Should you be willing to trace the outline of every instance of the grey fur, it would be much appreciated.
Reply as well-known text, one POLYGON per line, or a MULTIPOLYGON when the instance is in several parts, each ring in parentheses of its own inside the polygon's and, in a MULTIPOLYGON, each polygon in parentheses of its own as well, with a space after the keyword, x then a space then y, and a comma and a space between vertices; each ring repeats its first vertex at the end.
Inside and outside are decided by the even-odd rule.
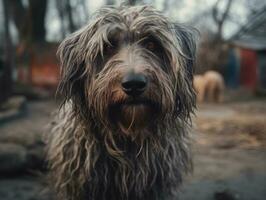
POLYGON ((157 200, 175 198, 178 187, 182 181, 182 175, 191 168, 188 134, 191 114, 195 107, 195 95, 192 85, 192 75, 194 62, 195 46, 193 35, 189 29, 183 25, 170 23, 168 19, 151 7, 147 6, 128 7, 122 6, 118 8, 103 8, 98 12, 87 26, 73 34, 62 42, 58 50, 58 54, 61 62, 61 73, 62 77, 59 88, 64 100, 49 134, 47 135, 48 157, 51 183, 59 199, 70 200, 157 200), (117 103, 126 101, 127 96, 121 92, 120 85, 121 77, 129 67, 140 71, 148 76, 150 80, 150 85, 144 96, 157 106, 152 108, 140 107, 141 108, 131 107, 120 110, 130 123, 127 127, 113 121, 110 116, 117 112, 116 107, 110 108, 117 103), (161 52, 151 52, 139 44, 151 36, 160 42, 161 52), (119 37, 120 47, 108 57, 106 52, 109 45, 113 45, 109 38, 113 30, 119 37), (157 111, 146 114, 148 108, 157 111), (149 125, 142 127, 142 121, 149 125), (143 114, 144 120, 139 119, 143 114), (123 37, 129 34, 128 38, 123 37))

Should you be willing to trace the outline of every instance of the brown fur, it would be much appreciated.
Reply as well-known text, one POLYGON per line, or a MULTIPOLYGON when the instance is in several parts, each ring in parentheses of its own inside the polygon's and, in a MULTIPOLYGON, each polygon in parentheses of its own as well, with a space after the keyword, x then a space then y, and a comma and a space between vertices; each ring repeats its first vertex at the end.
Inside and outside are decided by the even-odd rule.
POLYGON ((204 78, 206 83, 206 92, 207 100, 210 102, 218 102, 218 103, 223 101, 224 97, 223 98, 224 88, 224 80, 221 74, 215 71, 208 71, 204 74, 204 78))
POLYGON ((219 103, 223 101, 224 97, 223 92, 224 94, 224 81, 222 76, 218 72, 209 70, 211 71, 204 72, 206 73, 203 75, 195 75, 193 81, 194 87, 197 93, 197 100, 200 104, 201 103, 204 101, 212 102, 216 102, 219 103))
POLYGON ((192 85, 192 77, 195 48, 192 33, 187 27, 179 24, 173 24, 159 12, 148 6, 126 7, 122 6, 118 8, 103 8, 95 16, 89 24, 63 41, 59 48, 58 53, 61 63, 61 73, 62 77, 59 88, 64 98, 61 108, 47 138, 50 179, 58 198, 66 200, 145 200, 173 199, 182 179, 182 174, 190 169, 190 157, 188 145, 188 130, 190 123, 190 116, 195 106, 195 96, 192 85), (141 73, 148 77, 149 82, 146 90, 137 100, 139 104, 130 104, 132 98, 125 94, 121 88, 121 78, 130 71, 141 73))
POLYGON ((204 99, 205 91, 205 84, 206 84, 203 76, 201 75, 195 75, 193 80, 193 84, 197 95, 197 102, 202 103, 204 99))

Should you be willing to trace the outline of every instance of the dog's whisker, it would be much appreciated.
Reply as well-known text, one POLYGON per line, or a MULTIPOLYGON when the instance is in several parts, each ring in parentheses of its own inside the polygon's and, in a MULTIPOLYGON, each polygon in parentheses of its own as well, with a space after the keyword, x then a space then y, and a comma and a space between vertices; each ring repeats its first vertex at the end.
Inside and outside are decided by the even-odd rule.
POLYGON ((136 158, 139 157, 140 154, 143 148, 143 141, 142 141, 139 149, 136 155, 136 158))
POLYGON ((130 123, 127 129, 127 131, 131 130, 131 128, 132 128, 134 123, 136 110, 134 106, 133 108, 132 113, 132 118, 130 123))

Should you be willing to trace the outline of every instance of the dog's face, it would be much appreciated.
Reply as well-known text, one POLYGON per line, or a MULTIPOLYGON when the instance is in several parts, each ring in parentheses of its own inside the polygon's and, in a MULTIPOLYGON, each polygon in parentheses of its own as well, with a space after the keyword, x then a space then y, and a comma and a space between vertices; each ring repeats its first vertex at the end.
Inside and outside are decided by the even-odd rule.
POLYGON ((161 120, 180 118, 186 122, 195 104, 195 97, 192 86, 192 71, 195 47, 191 32, 183 26, 171 23, 162 14, 150 7, 141 6, 137 7, 106 8, 101 10, 87 26, 70 36, 60 45, 58 53, 60 57, 62 68, 62 79, 59 88, 65 96, 66 101, 71 100, 77 113, 85 118, 96 119, 106 126, 115 126, 127 134, 132 131, 152 127, 161 120))

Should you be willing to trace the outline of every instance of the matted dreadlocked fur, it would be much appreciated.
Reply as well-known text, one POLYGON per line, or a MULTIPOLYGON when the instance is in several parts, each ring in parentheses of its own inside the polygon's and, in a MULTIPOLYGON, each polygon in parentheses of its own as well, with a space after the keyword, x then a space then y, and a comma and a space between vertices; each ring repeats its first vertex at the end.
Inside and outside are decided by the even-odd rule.
POLYGON ((170 23, 168 19, 150 6, 140 6, 130 7, 122 6, 118 8, 109 7, 101 9, 94 17, 88 25, 73 34, 62 42, 58 50, 58 54, 61 62, 61 80, 59 88, 64 100, 47 138, 49 167, 50 171, 49 177, 59 199, 70 200, 145 200, 173 199, 177 190, 182 180, 182 174, 188 171, 191 166, 188 144, 188 130, 191 123, 190 117, 195 105, 195 95, 192 84, 195 45, 192 32, 184 25, 170 23), (141 101, 136 105, 128 103, 130 97, 124 93, 121 87, 121 80, 130 68, 147 76, 149 83, 144 93, 139 97, 141 101))

